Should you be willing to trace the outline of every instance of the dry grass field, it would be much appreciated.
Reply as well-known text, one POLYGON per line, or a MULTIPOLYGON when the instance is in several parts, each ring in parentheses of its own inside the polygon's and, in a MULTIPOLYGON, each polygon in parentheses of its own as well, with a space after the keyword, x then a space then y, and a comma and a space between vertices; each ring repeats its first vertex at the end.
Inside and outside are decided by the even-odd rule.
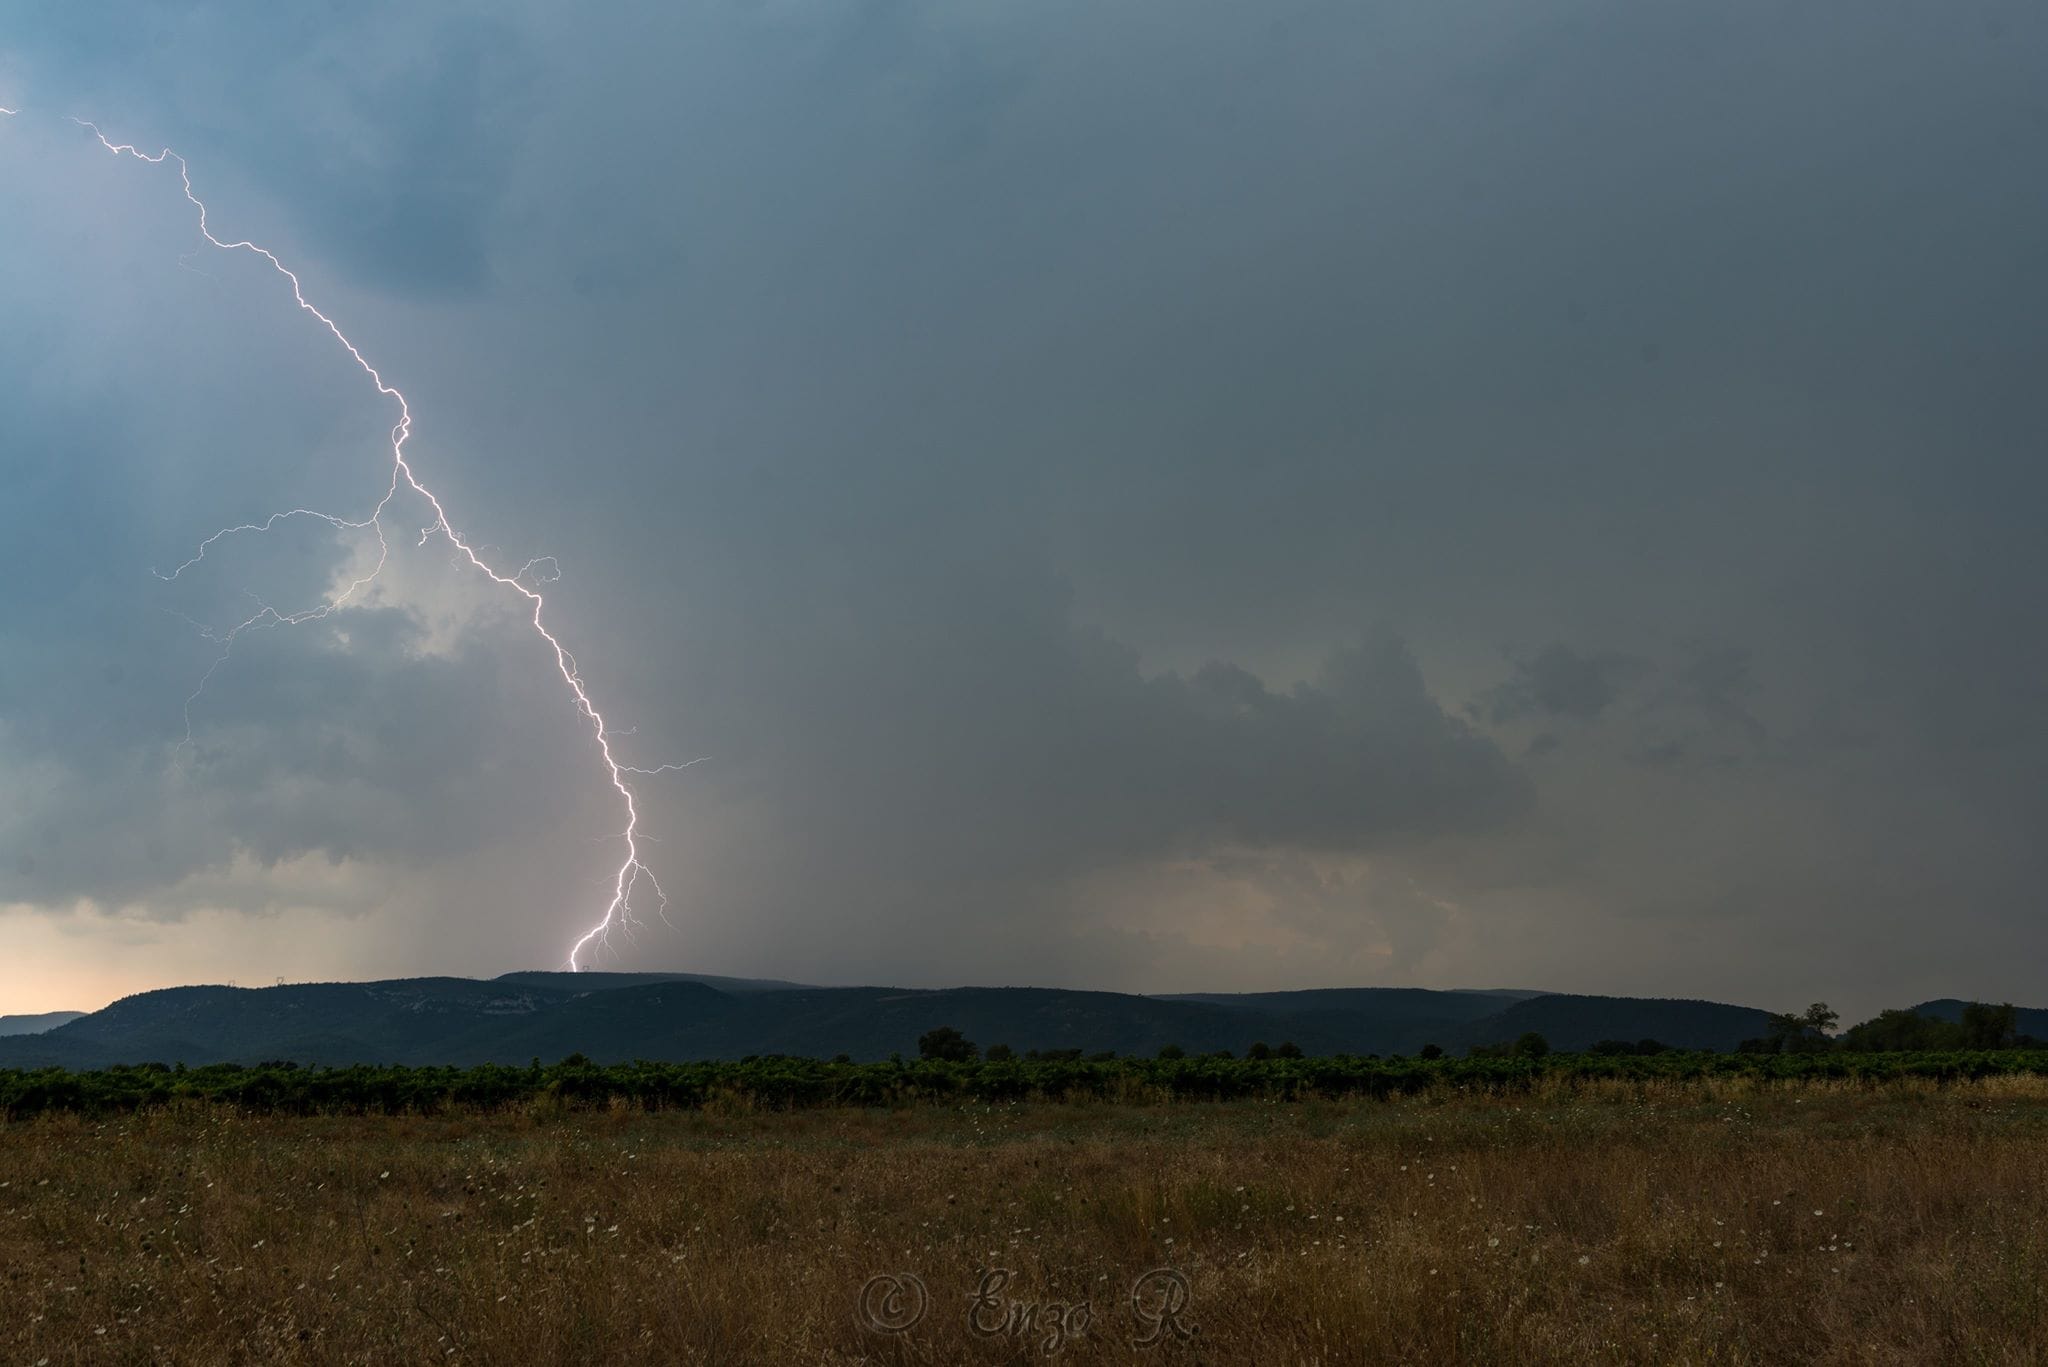
POLYGON ((99 1122, 65 1115, 0 1127, 0 1356, 13 1363, 1353 1363, 2040 1363, 2048 1360, 2048 1080, 2007 1079, 1960 1085, 1798 1086, 1745 1081, 1575 1085, 1515 1099, 1442 1094, 1394 1102, 676 1113, 546 1108, 395 1119, 252 1117, 199 1105, 99 1122))

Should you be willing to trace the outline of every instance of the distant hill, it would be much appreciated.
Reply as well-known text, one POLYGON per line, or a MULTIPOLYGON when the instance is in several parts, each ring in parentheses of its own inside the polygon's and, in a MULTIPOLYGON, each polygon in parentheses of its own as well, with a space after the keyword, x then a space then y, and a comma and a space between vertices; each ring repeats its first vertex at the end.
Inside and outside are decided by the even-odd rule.
POLYGON ((1149 1055, 1170 1044, 1197 1054, 1293 1041, 1308 1053, 1411 1054, 1432 1042, 1453 1053, 1537 1031, 1559 1049, 1579 1049, 1601 1040, 1654 1038, 1675 1046, 1726 1049, 1765 1030, 1765 1012, 1721 1003, 1494 991, 1358 988, 1291 992, 1154 996, 1038 988, 819 987, 688 974, 578 974, 531 972, 487 980, 436 978, 263 987, 191 986, 141 993, 37 1034, 0 1037, 0 1066, 90 1067, 123 1062, 255 1062, 464 1064, 553 1060, 578 1052, 597 1060, 723 1058, 772 1053, 865 1059, 915 1055, 918 1036, 939 1025, 953 1025, 982 1046, 1149 1055))
POLYGON ((566 971, 521 971, 502 975, 494 981, 546 987, 557 987, 571 991, 587 991, 670 982, 691 982, 734 993, 795 990, 810 985, 780 980, 744 978, 682 973, 628 973, 585 971, 571 973, 566 971))
POLYGON ((1429 1043, 1458 1050, 1471 1043, 1497 1043, 1503 1036, 1487 1023, 1513 1003, 1540 994, 1394 988, 1356 988, 1237 994, 1187 994, 1162 999, 1215 1006, 1230 1012, 1240 1032, 1248 1025, 1258 1030, 1254 1037, 1271 1045, 1290 1040, 1309 1052, 1414 1053, 1429 1043))
POLYGON ((13 1036, 38 1034, 82 1017, 86 1012, 59 1011, 39 1014, 0 1015, 0 1036, 13 1036))
MULTIPOLYGON (((458 978, 430 978, 362 983, 298 984, 261 988, 199 986, 164 989, 125 998, 35 1039, 42 1046, 88 1052, 113 1061, 234 1061, 383 1062, 436 1061, 443 1053, 464 1056, 474 1052, 469 1037, 496 1037, 516 1028, 523 1019, 558 1005, 568 994, 544 988, 458 978)), ((0 1060, 9 1053, 0 1041, 0 1060)))
POLYGON ((1674 1048, 1728 1050, 1741 1040, 1766 1035, 1770 1014, 1762 1010, 1707 1001, 1548 994, 1517 1001, 1499 1012, 1472 1023, 1458 1041, 1463 1045, 1511 1040, 1530 1030, 1542 1035, 1555 1050, 1578 1051, 1606 1039, 1629 1040, 1654 1039, 1674 1048))
POLYGON ((1337 988, 1237 994, 1209 993, 1167 994, 1161 1000, 1195 1001, 1238 1009, 1283 1013, 1296 1012, 1364 1011, 1386 1019, 1439 1020, 1470 1020, 1496 1011, 1509 1002, 1545 994, 1536 992, 1449 990, 1404 988, 1337 988))

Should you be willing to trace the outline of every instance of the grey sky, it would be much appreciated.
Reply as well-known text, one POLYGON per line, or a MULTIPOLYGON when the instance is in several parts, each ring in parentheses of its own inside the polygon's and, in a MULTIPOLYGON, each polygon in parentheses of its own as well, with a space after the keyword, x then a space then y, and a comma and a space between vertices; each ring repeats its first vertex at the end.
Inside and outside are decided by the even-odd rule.
POLYGON ((1870 1009, 1953 993, 2042 1001, 2043 551, 2044 338, 2048 18, 2026 3, 940 5, 757 2, 698 6, 348 5, 309 19, 245 4, 30 6, 1 42, 0 217, 0 518, 14 583, 0 628, 0 1009, 67 1007, 164 979, 497 971, 556 962, 601 897, 615 815, 558 684, 512 616, 432 545, 405 553, 365 610, 245 639, 184 724, 182 704, 213 656, 189 625, 316 599, 358 548, 305 527, 231 545, 187 583, 152 579, 213 529, 305 502, 358 516, 377 495, 388 409, 252 263, 202 255, 168 173, 108 157, 62 115, 185 153, 223 229, 275 245, 415 404, 420 466, 477 541, 561 561, 557 620, 637 762, 713 757, 641 785, 671 918, 615 945, 615 962, 839 981, 1027 981, 1160 990, 1371 983, 1522 985, 1870 1009))

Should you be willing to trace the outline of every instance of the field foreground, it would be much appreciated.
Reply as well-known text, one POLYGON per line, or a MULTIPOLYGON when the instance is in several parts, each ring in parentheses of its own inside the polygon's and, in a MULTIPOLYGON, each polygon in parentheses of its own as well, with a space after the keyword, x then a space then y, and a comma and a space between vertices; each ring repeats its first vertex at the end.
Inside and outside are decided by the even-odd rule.
POLYGON ((2018 1076, 1967 1082, 1584 1081, 1509 1097, 1439 1092, 1385 1101, 1144 1105, 1034 1104, 767 1112, 565 1108, 557 1102, 416 1117, 260 1116, 197 1102, 102 1121, 60 1114, 0 1126, 0 1355, 10 1362, 919 1363, 1004 1362, 1315 1363, 1392 1362, 2039 1363, 2048 1351, 2048 1078, 2018 1076))

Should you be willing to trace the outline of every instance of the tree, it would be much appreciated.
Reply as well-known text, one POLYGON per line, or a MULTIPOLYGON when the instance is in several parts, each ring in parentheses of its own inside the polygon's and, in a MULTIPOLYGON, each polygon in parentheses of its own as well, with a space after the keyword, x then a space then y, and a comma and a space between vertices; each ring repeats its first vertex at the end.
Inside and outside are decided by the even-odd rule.
POLYGON ((977 1057, 978 1047, 969 1040, 955 1027, 941 1026, 927 1032, 920 1037, 918 1044, 920 1057, 924 1059, 953 1062, 971 1062, 977 1057))
POLYGON ((1813 1033, 1824 1036, 1831 1034, 1839 1023, 1839 1014, 1824 1003, 1817 1002, 1810 1005, 1800 1018, 1804 1027, 1813 1033))
POLYGON ((1971 1049, 1998 1049, 2010 1047, 2017 1033, 2017 1010, 2010 1002, 1995 1006, 1980 1002, 1973 1002, 1965 1006, 1961 1019, 1963 1047, 1971 1049))
POLYGON ((1960 1025, 1903 1009, 1886 1009, 1872 1019, 1852 1027, 1841 1037, 1842 1048, 1856 1051, 1881 1052, 1952 1049, 1961 1047, 1962 1029, 1960 1025))
POLYGON ((1262 1041, 1256 1041, 1247 1049, 1246 1058, 1253 1060, 1266 1060, 1272 1058, 1272 1049, 1262 1041))
POLYGON ((1800 1016, 1794 1013, 1772 1013, 1768 1018, 1766 1039, 1770 1042, 1770 1052, 1782 1052, 1787 1048, 1788 1042, 1802 1035, 1804 1031, 1804 1025, 1800 1016))
POLYGON ((1441 1046, 1435 1043, 1426 1043, 1419 1052, 1419 1058, 1426 1060, 1432 1060, 1441 1058, 1444 1052, 1441 1046))
POLYGON ((1523 1034, 1515 1042, 1513 1050, 1514 1056, 1530 1058, 1541 1058, 1552 1050, 1546 1038, 1538 1032, 1530 1031, 1523 1034))
POLYGON ((1157 1057, 1163 1060, 1176 1060, 1185 1058, 1186 1054, 1184 1048, 1176 1043, 1170 1043, 1161 1047, 1158 1052, 1157 1057))
POLYGON ((1769 1017, 1766 1052, 1808 1052, 1824 1050, 1832 1043, 1827 1034, 1838 1024, 1839 1015, 1824 1003, 1815 1002, 1803 1012, 1773 1014, 1769 1017))
POLYGON ((1285 1041, 1274 1050, 1277 1058, 1303 1058, 1303 1051, 1298 1044, 1291 1041, 1285 1041))
POLYGON ((1013 1048, 1006 1044, 999 1043, 989 1046, 985 1053, 985 1059, 991 1062, 1009 1061, 1015 1057, 1013 1048))

